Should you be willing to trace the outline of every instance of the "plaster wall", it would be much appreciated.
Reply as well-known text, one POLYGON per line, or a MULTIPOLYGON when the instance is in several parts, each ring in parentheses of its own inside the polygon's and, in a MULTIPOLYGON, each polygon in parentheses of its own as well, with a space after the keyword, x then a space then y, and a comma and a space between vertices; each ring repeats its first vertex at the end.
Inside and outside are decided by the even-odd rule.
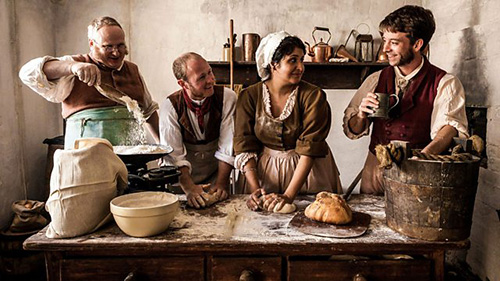
MULTIPOLYGON (((223 46, 229 34, 229 19, 234 19, 234 32, 238 34, 236 46, 240 46, 242 33, 257 33, 263 36, 276 30, 285 30, 313 44, 311 34, 314 26, 328 27, 332 33, 331 45, 344 43, 351 29, 365 22, 376 39, 375 50, 380 42, 377 30, 378 23, 388 13, 405 4, 422 4, 434 11, 437 23, 436 35, 431 42, 431 62, 457 75, 463 82, 467 92, 469 104, 488 105, 488 145, 489 167, 481 171, 472 236, 472 245, 466 260, 483 279, 500 280, 500 275, 493 265, 499 261, 499 223, 494 210, 499 210, 500 130, 500 97, 494 94, 500 87, 500 82, 495 76, 498 72, 498 30, 494 28, 500 19, 496 12, 500 9, 498 1, 478 0, 472 1, 398 0, 378 1, 370 0, 350 1, 346 0, 330 1, 308 0, 301 1, 237 0, 163 1, 111 0, 107 1, 89 0, 28 0, 18 1, 0 0, 0 32, 9 35, 10 41, 0 41, 0 51, 8 54, 8 59, 1 64, 0 79, 1 104, 0 121, 0 146, 5 156, 0 165, 0 227, 4 226, 9 216, 9 203, 27 196, 36 200, 43 186, 46 146, 42 144, 43 139, 62 134, 62 124, 59 105, 49 103, 18 82, 17 71, 29 59, 47 54, 56 56, 88 52, 86 27, 92 18, 104 15, 115 17, 125 29, 130 52, 128 59, 139 65, 154 100, 161 103, 166 96, 178 88, 171 70, 171 64, 178 55, 187 51, 196 51, 210 61, 220 60, 223 46)), ((368 144, 367 137, 357 141, 348 140, 342 133, 341 122, 343 111, 353 94, 354 90, 327 90, 328 100, 332 109, 333 119, 331 132, 327 140, 335 157, 345 188, 353 180, 364 162, 368 144)), ((367 32, 366 27, 360 25, 360 31, 367 32)), ((354 48, 352 40, 347 48, 354 48)))
MULTIPOLYGON (((21 146, 16 145, 20 140, 18 118, 18 114, 16 110, 16 95, 14 91, 15 78, 12 71, 3 71, 12 69, 16 64, 16 56, 13 50, 11 40, 2 40, 0 42, 0 50, 5 54, 0 73, 0 133, 3 137, 0 140, 0 150, 2 153, 2 160, 0 170, 0 194, 12 194, 12 196, 0 196, 0 211, 2 215, 0 218, 0 226, 8 224, 10 217, 5 214, 10 214, 10 205, 13 199, 18 199, 23 197, 23 176, 22 163, 19 158, 21 154, 21 146)), ((5 35, 9 39, 11 38, 13 28, 15 24, 10 15, 13 7, 6 1, 0 1, 0 33, 5 35)))
POLYGON ((0 44, 0 52, 4 54, 0 70, 0 143, 2 155, 0 163, 0 224, 2 228, 10 222, 11 216, 11 202, 25 198, 41 200, 44 192, 44 180, 46 146, 41 142, 47 137, 52 137, 61 133, 61 119, 58 111, 59 105, 48 103, 25 87, 21 87, 21 83, 17 76, 21 64, 32 57, 54 52, 53 13, 53 7, 42 0, 36 1, 16 1, 0 0, 0 28, 3 39, 0 44))

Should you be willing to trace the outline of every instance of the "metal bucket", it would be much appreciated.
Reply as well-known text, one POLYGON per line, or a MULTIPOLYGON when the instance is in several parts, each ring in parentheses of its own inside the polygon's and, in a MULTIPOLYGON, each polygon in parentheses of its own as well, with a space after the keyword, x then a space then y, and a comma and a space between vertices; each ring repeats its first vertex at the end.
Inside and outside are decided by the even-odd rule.
POLYGON ((388 226, 397 231, 408 236, 433 241, 455 241, 469 238, 472 221, 472 217, 478 181, 480 159, 476 157, 472 160, 468 161, 445 162, 430 160, 416 160, 410 159, 403 161, 399 167, 395 165, 390 169, 384 172, 385 181, 386 217, 388 226))

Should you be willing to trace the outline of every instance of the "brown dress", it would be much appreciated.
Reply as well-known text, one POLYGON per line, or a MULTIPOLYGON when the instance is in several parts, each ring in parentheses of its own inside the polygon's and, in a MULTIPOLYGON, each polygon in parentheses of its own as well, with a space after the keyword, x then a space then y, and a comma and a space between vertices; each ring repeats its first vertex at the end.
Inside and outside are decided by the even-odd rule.
MULTIPOLYGON (((338 169, 326 141, 331 124, 331 114, 329 105, 326 99, 326 94, 319 88, 302 80, 290 96, 283 113, 277 118, 273 117, 266 108, 269 104, 268 95, 264 84, 260 82, 242 91, 238 98, 235 120, 234 150, 237 157, 241 154, 256 153, 257 157, 257 169, 260 185, 268 192, 284 193, 293 176, 301 155, 309 156, 314 158, 314 163, 305 183, 298 193, 305 194, 313 194, 323 191, 342 193, 338 169)), ((240 179, 240 185, 244 193, 250 192, 243 175, 240 179)))

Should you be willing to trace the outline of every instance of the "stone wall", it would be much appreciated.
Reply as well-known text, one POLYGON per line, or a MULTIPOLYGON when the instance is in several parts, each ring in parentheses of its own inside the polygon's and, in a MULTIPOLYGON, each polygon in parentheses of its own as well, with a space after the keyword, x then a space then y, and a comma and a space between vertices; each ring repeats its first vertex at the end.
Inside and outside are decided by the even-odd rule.
POLYGON ((500 184, 500 97, 500 80, 498 76, 500 69, 500 40, 499 42, 500 30, 496 24, 500 24, 500 1, 479 0, 437 1, 424 1, 424 5, 433 11, 437 22, 437 30, 431 44, 431 60, 439 66, 457 75, 461 80, 466 91, 468 105, 481 106, 487 106, 487 168, 482 168, 480 172, 478 188, 475 205, 471 237, 471 247, 467 254, 466 260, 473 270, 477 274, 484 280, 500 280, 500 270, 498 266, 500 259, 500 184))

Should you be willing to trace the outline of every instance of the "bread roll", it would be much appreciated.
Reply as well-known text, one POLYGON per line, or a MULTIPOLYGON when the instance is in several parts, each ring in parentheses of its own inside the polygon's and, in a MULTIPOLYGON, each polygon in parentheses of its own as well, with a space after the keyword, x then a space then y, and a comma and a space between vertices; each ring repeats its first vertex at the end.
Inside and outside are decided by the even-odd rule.
POLYGON ((339 195, 332 193, 323 191, 317 194, 315 201, 308 206, 305 210, 305 216, 311 219, 322 222, 334 224, 346 224, 352 221, 352 212, 349 206, 343 198, 339 195))

